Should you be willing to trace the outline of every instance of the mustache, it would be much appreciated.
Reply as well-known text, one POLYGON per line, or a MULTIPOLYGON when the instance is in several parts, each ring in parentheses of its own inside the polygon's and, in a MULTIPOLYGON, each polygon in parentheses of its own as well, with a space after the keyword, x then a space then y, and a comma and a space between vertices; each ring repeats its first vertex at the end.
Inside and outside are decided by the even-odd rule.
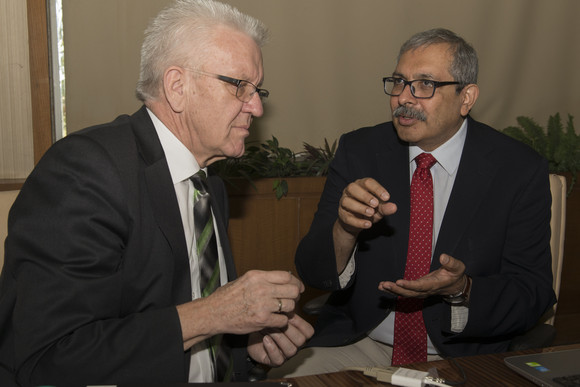
POLYGON ((421 121, 426 121, 427 118, 424 112, 417 110, 416 110, 405 105, 403 105, 396 108, 393 112, 393 116, 396 117, 403 116, 417 119, 421 121))

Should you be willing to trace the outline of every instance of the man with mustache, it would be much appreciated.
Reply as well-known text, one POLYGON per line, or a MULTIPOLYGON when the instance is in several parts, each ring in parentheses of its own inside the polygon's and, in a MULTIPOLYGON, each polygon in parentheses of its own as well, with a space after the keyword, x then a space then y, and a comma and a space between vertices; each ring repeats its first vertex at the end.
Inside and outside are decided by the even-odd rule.
POLYGON ((310 231, 301 242, 296 253, 296 264, 302 280, 310 286, 333 291, 318 319, 309 346, 283 366, 270 372, 270 376, 291 376, 337 371, 349 366, 387 366, 459 356, 506 351, 512 338, 527 331, 555 301, 552 285, 550 246, 550 194, 547 162, 528 147, 471 118, 469 114, 479 95, 477 83, 478 62, 476 52, 466 41, 449 30, 435 29, 415 34, 401 48, 393 75, 383 79, 385 93, 389 95, 393 121, 357 130, 342 136, 310 231))

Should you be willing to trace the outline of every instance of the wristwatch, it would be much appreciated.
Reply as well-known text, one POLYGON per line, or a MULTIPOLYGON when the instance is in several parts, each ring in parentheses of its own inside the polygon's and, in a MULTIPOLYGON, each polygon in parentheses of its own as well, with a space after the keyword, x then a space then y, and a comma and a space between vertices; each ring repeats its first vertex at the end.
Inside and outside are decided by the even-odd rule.
POLYGON ((469 295, 471 286, 472 278, 465 274, 465 284, 462 290, 454 294, 450 295, 443 296, 443 300, 447 303, 453 306, 468 306, 469 302, 469 295))

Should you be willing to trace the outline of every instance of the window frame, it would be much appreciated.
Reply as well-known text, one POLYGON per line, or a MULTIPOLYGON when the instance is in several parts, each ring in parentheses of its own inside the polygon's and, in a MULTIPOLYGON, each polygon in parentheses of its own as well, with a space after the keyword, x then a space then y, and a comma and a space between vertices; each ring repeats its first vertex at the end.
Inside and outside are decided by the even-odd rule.
MULTIPOLYGON (((29 41, 30 79, 32 110, 34 164, 36 164, 53 142, 53 120, 50 69, 50 52, 48 15, 49 9, 48 0, 27 0, 27 22, 29 41)), ((0 191, 20 189, 25 179, 0 179, 0 191)))

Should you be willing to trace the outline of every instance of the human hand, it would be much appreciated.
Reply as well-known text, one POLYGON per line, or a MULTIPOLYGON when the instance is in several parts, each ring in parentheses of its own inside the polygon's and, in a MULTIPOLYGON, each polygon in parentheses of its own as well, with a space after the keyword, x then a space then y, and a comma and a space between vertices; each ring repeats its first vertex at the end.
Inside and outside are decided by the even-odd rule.
POLYGON ((447 295, 456 294, 464 288, 467 279, 464 274, 465 270, 465 266, 463 262, 452 257, 446 254, 441 254, 440 259, 441 267, 438 269, 414 281, 400 279, 395 282, 385 281, 379 283, 379 290, 385 291, 402 297, 425 298, 436 294, 443 295, 447 295))
POLYGON ((344 189, 339 204, 337 225, 350 234, 356 236, 361 230, 369 228, 385 216, 391 215, 396 212, 397 208, 395 204, 389 201, 390 197, 388 191, 372 178, 363 178, 351 183, 344 189))
POLYGON ((212 318, 213 334, 225 333, 244 334, 258 331, 264 328, 276 327, 281 328, 288 324, 288 317, 284 312, 292 312, 301 294, 304 290, 304 286, 300 280, 287 271, 261 271, 253 270, 217 289, 209 296, 203 299, 211 304, 210 314, 212 318))
POLYGON ((282 328, 268 328, 261 331, 250 334, 248 345, 248 353, 250 357, 256 361, 266 365, 275 367, 283 364, 286 360, 295 355, 299 348, 313 335, 314 331, 313 327, 299 316, 292 312, 288 314, 288 325, 282 328))

